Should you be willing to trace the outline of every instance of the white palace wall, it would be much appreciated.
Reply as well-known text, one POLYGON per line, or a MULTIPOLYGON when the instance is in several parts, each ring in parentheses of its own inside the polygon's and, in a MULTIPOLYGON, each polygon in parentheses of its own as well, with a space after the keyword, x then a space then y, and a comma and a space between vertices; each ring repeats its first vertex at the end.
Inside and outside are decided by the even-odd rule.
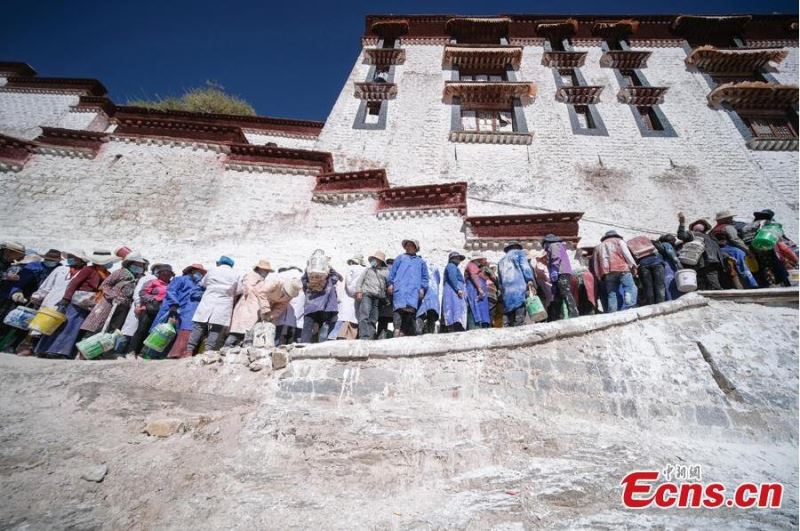
MULTIPOLYGON (((468 181, 468 215, 491 215, 548 210, 586 212, 581 225, 582 246, 596 244, 603 232, 619 224, 654 231, 675 231, 678 210, 690 217, 712 217, 717 210, 729 208, 747 220, 754 209, 772 208, 793 239, 798 232, 798 152, 751 152, 726 111, 710 109, 705 98, 711 90, 703 74, 686 70, 684 47, 655 48, 643 72, 651 86, 669 86, 662 109, 678 136, 671 138, 642 138, 628 106, 617 101, 618 83, 612 70, 599 67, 600 47, 575 48, 589 52, 582 72, 587 84, 605 85, 598 108, 609 136, 573 135, 566 105, 555 101, 556 88, 551 69, 542 65, 542 46, 525 46, 518 79, 535 82, 539 94, 524 110, 527 127, 534 134, 531 146, 450 143, 450 107, 441 97, 450 72, 442 68, 443 45, 404 44, 406 63, 395 68, 398 96, 390 102, 386 130, 353 129, 359 100, 353 96, 353 82, 365 80, 370 67, 359 57, 318 138, 244 131, 250 143, 332 152, 336 171, 384 167, 391 186, 468 181)), ((280 266, 301 265, 313 249, 323 247, 340 267, 347 255, 385 249, 390 256, 400 252, 399 241, 407 236, 421 240, 423 255, 443 265, 448 251, 464 247, 463 219, 458 216, 410 217, 398 219, 377 219, 374 198, 341 205, 328 205, 311 201, 315 178, 281 171, 253 172, 225 169, 223 153, 189 145, 160 145, 126 142, 112 137, 92 160, 36 152, 20 171, 0 171, 0 239, 20 240, 35 249, 126 245, 140 249, 148 256, 181 266, 197 260, 209 263, 221 253, 229 253, 245 265, 264 255, 280 266)), ((79 96, 3 90, 5 79, 0 76, 0 134, 33 140, 44 126, 112 132, 114 128, 101 113, 73 111, 79 96)), ((796 83, 798 68, 797 48, 771 75, 780 82, 796 83)), ((639 230, 617 229, 626 236, 640 234, 639 230)))

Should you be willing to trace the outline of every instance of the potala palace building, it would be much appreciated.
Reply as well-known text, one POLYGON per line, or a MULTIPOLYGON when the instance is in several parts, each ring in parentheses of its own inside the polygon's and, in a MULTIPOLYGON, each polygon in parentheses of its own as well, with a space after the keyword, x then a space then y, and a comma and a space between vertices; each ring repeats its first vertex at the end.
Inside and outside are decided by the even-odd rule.
POLYGON ((383 250, 398 255, 402 238, 419 239, 423 256, 443 265, 451 249, 495 253, 512 238, 530 247, 551 231, 580 246, 594 246, 605 231, 614 227, 626 237, 675 231, 678 210, 694 220, 728 208, 747 221, 755 209, 771 208, 794 240, 798 231, 798 24, 796 16, 561 16, 517 15, 492 17, 430 16, 368 16, 361 50, 326 122, 155 111, 114 104, 98 80, 39 77, 27 63, 0 62, 0 236, 38 249, 126 245, 179 266, 228 253, 244 264, 264 255, 278 265, 302 265, 313 250, 321 247, 340 264, 348 255, 383 250))

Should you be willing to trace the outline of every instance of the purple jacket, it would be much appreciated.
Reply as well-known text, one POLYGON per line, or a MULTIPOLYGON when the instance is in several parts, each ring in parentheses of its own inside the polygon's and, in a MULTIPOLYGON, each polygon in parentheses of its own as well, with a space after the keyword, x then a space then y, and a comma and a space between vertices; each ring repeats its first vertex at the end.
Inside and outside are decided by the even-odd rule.
POLYGON ((305 295, 305 304, 304 311, 306 315, 310 313, 322 311, 338 313, 338 299, 336 285, 340 278, 337 272, 331 269, 327 279, 325 287, 322 292, 308 291, 308 276, 304 273, 301 279, 305 295))
POLYGON ((573 273, 570 261, 567 252, 565 244, 562 242, 558 242, 554 243, 549 243, 545 244, 544 249, 548 255, 549 272, 551 280, 559 274, 571 274, 573 273))

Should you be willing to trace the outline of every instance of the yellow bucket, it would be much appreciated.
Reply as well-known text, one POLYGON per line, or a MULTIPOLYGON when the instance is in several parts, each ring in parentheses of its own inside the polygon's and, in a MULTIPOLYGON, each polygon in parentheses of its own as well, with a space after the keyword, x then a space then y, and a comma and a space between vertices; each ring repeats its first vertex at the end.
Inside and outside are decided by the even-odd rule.
POLYGON ((62 313, 52 308, 43 308, 38 311, 36 315, 29 324, 29 330, 40 332, 43 335, 48 336, 54 333, 66 320, 66 316, 62 313))

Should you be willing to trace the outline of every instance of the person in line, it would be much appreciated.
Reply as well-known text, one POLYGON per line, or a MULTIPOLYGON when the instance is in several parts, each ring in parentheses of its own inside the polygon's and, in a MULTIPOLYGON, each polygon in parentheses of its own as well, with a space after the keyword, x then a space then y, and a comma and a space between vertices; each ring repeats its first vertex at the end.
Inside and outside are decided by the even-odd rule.
POLYGON ((230 325, 230 330, 224 344, 225 347, 232 347, 240 344, 249 330, 262 318, 262 314, 271 311, 267 293, 272 289, 270 280, 274 271, 269 260, 265 259, 260 259, 253 269, 242 277, 242 288, 240 297, 234 308, 230 325))
POLYGON ((57 304, 56 309, 66 315, 66 322, 55 332, 49 336, 43 336, 37 344, 34 350, 37 356, 58 359, 69 359, 75 356, 75 345, 81 332, 81 326, 96 303, 99 289, 104 280, 110 276, 109 269, 119 258, 104 250, 96 250, 88 257, 91 265, 85 265, 74 276, 65 290, 61 301, 57 304))
POLYGON ((109 330, 115 330, 121 327, 130 307, 133 297, 134 288, 139 278, 145 273, 146 261, 138 252, 130 252, 122 262, 122 267, 111 273, 103 282, 98 290, 100 294, 96 303, 80 327, 86 336, 109 330))
MULTIPOLYGON (((763 250, 749 249, 755 259, 757 266, 757 272, 754 266, 755 277, 761 287, 785 286, 789 285, 788 273, 783 263, 777 253, 777 249, 763 250)), ((771 209, 765 209, 753 213, 753 221, 745 225, 742 229, 742 239, 747 245, 751 245, 753 240, 760 229, 766 225, 775 222, 774 218, 775 214, 771 209)))
POLYGON ((729 244, 741 250, 746 254, 750 252, 747 244, 742 240, 734 223, 734 214, 724 209, 723 211, 717 212, 715 217, 716 225, 710 231, 711 236, 715 237, 719 234, 724 234, 729 244))
POLYGON ((356 298, 357 290, 357 284, 362 275, 367 269, 363 255, 357 254, 348 259, 343 282, 339 293, 337 294, 339 299, 337 322, 334 334, 328 339, 358 339, 358 334, 359 311, 360 301, 356 298))
POLYGON ((437 332, 437 324, 439 320, 440 312, 440 288, 442 281, 439 268, 431 263, 426 263, 429 281, 427 290, 417 309, 415 326, 417 335, 431 334, 437 332))
MULTIPOLYGON (((376 333, 376 339, 386 339, 393 336, 393 330, 389 329, 390 325, 393 326, 393 317, 394 313, 393 308, 393 297, 388 292, 388 286, 386 302, 379 309, 378 323, 376 333)), ((394 262, 394 258, 386 258, 387 274, 388 279, 388 271, 392 266, 394 262)))
MULTIPOLYGON (((174 322, 177 334, 171 345, 167 345, 163 352, 158 353, 148 348, 142 348, 141 353, 142 357, 153 359, 168 357, 173 359, 182 358, 187 356, 187 347, 193 327, 193 318, 204 291, 200 284, 207 272, 202 264, 194 263, 184 268, 181 275, 170 282, 160 308, 150 327, 148 333, 152 331, 160 324, 170 321, 174 322)), ((188 356, 192 356, 191 351, 188 356)))
POLYGON ((504 309, 503 327, 522 326, 525 322, 526 313, 525 303, 528 293, 535 291, 533 273, 521 244, 517 242, 511 242, 504 248, 505 256, 498 262, 498 276, 501 292, 501 297, 504 309))
POLYGON ((127 347, 128 353, 137 356, 140 352, 144 341, 147 337, 152 324, 161 308, 163 302, 166 297, 169 286, 175 275, 171 265, 159 263, 152 266, 151 271, 152 275, 148 275, 142 278, 147 279, 142 286, 141 280, 137 285, 139 291, 135 292, 133 306, 137 316, 137 326, 127 347))
POLYGON ((277 328, 276 335, 276 346, 292 344, 300 340, 304 319, 305 294, 302 290, 302 281, 303 271, 295 266, 285 268, 279 268, 278 275, 284 281, 295 279, 299 282, 300 288, 299 292, 294 296, 281 314, 276 317, 274 322, 277 328))
POLYGON ((6 276, 7 271, 14 264, 25 257, 26 253, 26 248, 24 245, 14 242, 7 241, 7 242, 0 243, 0 280, 16 280, 16 278, 6 276))
POLYGON ((666 301, 665 268, 665 263, 654 242, 650 241, 653 243, 652 252, 638 259, 637 264, 637 268, 639 276, 643 289, 643 305, 648 305, 660 303, 666 301))
POLYGON ((359 339, 371 340, 376 339, 376 330, 382 306, 387 304, 386 281, 388 274, 385 253, 381 251, 376 251, 368 259, 370 267, 365 270, 356 283, 355 298, 359 303, 358 309, 359 313, 358 335, 359 339))
POLYGON ((559 320, 562 316, 562 306, 566 306, 568 317, 572 318, 580 316, 571 288, 573 271, 564 242, 553 234, 547 234, 543 240, 543 247, 547 255, 550 281, 554 288, 554 302, 555 308, 548 312, 549 320, 559 320))
POLYGON ((199 286, 205 290, 192 318, 192 331, 183 357, 192 357, 206 335, 206 350, 215 351, 221 348, 225 330, 230 326, 235 298, 242 292, 242 282, 240 274, 233 269, 234 259, 224 255, 216 261, 216 268, 206 274, 200 282, 199 286))
POLYGON ((592 257, 592 268, 597 278, 599 278, 603 289, 604 297, 603 305, 605 313, 612 313, 624 308, 633 306, 636 300, 631 291, 624 287, 633 283, 633 277, 636 273, 636 264, 627 246, 620 235, 615 230, 608 230, 601 239, 601 243, 595 248, 592 257))
POLYGON ((543 306, 548 312, 548 319, 554 299, 554 289, 550 279, 549 260, 547 252, 543 249, 532 249, 528 252, 529 264, 534 276, 534 287, 531 291, 531 294, 540 296, 543 306))
POLYGON ((751 271, 746 263, 746 253, 741 249, 730 241, 727 234, 723 232, 716 232, 715 236, 723 256, 729 259, 733 266, 729 270, 729 274, 732 280, 732 286, 736 289, 750 289, 759 287, 751 271))
POLYGON ((489 327, 491 323, 490 310, 490 304, 488 290, 488 279, 483 269, 487 261, 485 257, 480 255, 473 255, 465 267, 466 287, 467 307, 468 311, 467 320, 467 329, 469 330, 489 327))
POLYGON ((428 267, 425 261, 417 254, 420 250, 418 240, 405 239, 401 243, 405 253, 398 256, 392 266, 387 277, 387 293, 392 296, 394 313, 393 312, 394 337, 400 337, 404 335, 417 335, 416 324, 417 311, 429 287, 428 267))
POLYGON ((674 234, 664 234, 657 240, 652 242, 664 262, 664 274, 665 300, 675 300, 683 294, 677 290, 676 274, 678 270, 682 268, 678 258, 676 249, 677 239, 674 234))
POLYGON ((723 290, 719 276, 722 271, 723 259, 716 240, 708 233, 711 228, 710 223, 703 219, 696 220, 690 226, 691 231, 685 228, 685 217, 683 213, 678 213, 679 226, 677 233, 677 237, 684 242, 684 250, 679 255, 679 259, 684 255, 688 243, 695 241, 702 244, 703 250, 697 263, 689 266, 697 271, 697 282, 699 290, 723 290))
MULTIPOLYGON (((310 260, 305 273, 302 277, 303 290, 305 294, 304 318, 301 336, 301 343, 324 342, 336 325, 338 318, 338 305, 337 283, 343 280, 342 276, 328 265, 323 268, 319 265, 311 264, 315 261, 319 261, 319 253, 315 251, 310 260), (322 274, 315 272, 322 269, 328 272, 322 274), (309 270, 313 265, 314 273, 309 270)), ((330 261, 325 257, 326 264, 330 261)))
POLYGON ((442 313, 445 327, 447 332, 458 332, 466 330, 467 320, 466 288, 465 279, 459 268, 460 263, 465 259, 465 256, 458 252, 454 251, 449 253, 448 258, 448 263, 445 269, 444 277, 443 290, 442 313))
MULTIPOLYGON (((149 261, 145 260, 145 273, 138 280, 134 288, 132 299, 129 309, 121 328, 122 337, 117 342, 115 352, 120 356, 125 358, 130 357, 135 358, 137 354, 131 347, 131 341, 140 325, 140 316, 144 310, 140 299, 141 295, 141 291, 147 283, 156 278, 149 261)), ((116 249, 115 254, 119 255, 121 250, 130 251, 127 247, 116 249)), ((143 332, 146 334, 152 318, 143 332)), ((138 350, 141 350, 141 344, 138 350)))

